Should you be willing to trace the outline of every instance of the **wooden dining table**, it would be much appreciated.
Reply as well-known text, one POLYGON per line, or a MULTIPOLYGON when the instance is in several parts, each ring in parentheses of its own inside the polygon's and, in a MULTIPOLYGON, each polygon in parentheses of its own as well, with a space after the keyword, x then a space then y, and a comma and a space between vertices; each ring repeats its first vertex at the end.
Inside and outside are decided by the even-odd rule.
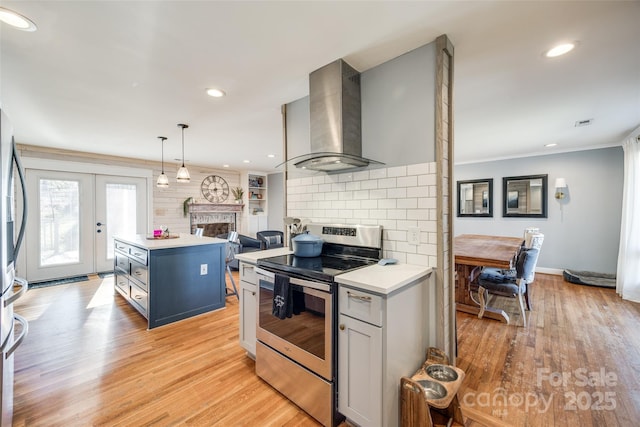
MULTIPOLYGON (((524 240, 520 237, 514 237, 468 234, 464 234, 454 237, 454 257, 456 276, 455 299, 457 310, 463 312, 477 315, 480 311, 480 306, 472 296, 472 284, 480 273, 483 267, 493 267, 507 269, 514 268, 517 255, 524 240)), ((509 317, 502 309, 486 306, 483 317, 508 322, 509 317)))

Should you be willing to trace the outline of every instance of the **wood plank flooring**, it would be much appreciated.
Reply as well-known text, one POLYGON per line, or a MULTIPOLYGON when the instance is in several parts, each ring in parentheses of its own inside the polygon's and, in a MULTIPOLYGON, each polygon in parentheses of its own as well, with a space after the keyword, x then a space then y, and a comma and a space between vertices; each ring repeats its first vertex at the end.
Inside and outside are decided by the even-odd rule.
MULTIPOLYGON (((16 303, 16 311, 30 321, 30 334, 16 353, 14 426, 167 426, 186 425, 203 426, 222 425, 317 426, 316 422, 255 375, 253 363, 238 344, 238 303, 235 297, 227 297, 227 308, 149 331, 143 318, 113 292, 112 280, 94 277, 89 281, 31 290, 16 303)), ((514 305, 511 325, 464 314, 458 314, 459 367, 467 373, 459 395, 469 426, 634 425, 640 417, 640 315, 640 305, 620 300, 613 290, 580 286, 564 282, 561 277, 538 274, 532 292, 533 309, 528 327, 523 329, 514 305), (617 375, 614 385, 579 385, 576 375, 580 370, 617 375), (563 386, 558 378, 563 374, 571 376, 563 386)))
POLYGON ((504 304, 510 308, 511 325, 482 319, 460 312, 457 317, 459 350, 457 364, 467 375, 458 395, 464 407, 518 426, 637 426, 640 419, 640 317, 640 304, 624 301, 617 296, 614 290, 572 284, 564 281, 560 276, 537 274, 531 289, 533 309, 528 316, 528 326, 523 328, 515 299, 496 297, 492 304, 504 304))

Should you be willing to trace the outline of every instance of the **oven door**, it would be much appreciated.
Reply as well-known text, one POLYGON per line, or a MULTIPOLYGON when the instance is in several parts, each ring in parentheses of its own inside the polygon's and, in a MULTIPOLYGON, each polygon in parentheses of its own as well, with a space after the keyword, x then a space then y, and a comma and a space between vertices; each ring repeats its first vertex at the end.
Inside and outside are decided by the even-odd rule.
POLYGON ((292 317, 281 319, 272 314, 275 274, 257 267, 256 272, 259 284, 258 288, 257 339, 267 345, 329 381, 332 381, 332 345, 333 313, 331 289, 331 284, 311 281, 290 277, 289 282, 293 294, 292 299, 295 303, 292 317))

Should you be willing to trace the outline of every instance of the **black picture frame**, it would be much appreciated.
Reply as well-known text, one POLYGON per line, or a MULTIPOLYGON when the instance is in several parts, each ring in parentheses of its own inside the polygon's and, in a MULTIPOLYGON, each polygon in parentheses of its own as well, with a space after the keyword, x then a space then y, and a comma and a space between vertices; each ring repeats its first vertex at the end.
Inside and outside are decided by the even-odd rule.
POLYGON ((503 177, 503 217, 530 218, 547 218, 548 194, 548 174, 542 174, 540 175, 534 175, 503 177))
POLYGON ((465 180, 457 181, 457 217, 493 217, 493 178, 483 179, 465 180))

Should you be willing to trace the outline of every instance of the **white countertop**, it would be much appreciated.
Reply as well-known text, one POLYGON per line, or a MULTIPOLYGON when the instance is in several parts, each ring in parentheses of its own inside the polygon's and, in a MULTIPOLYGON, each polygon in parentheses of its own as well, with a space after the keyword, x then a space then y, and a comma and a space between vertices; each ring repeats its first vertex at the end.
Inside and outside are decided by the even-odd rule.
POLYGON ((293 252, 290 248, 286 247, 278 248, 251 252, 235 254, 235 258, 241 261, 256 264, 259 259, 271 257, 276 256, 292 254, 293 252))
POLYGON ((335 281, 340 284, 348 285, 354 288, 379 294, 386 295, 390 294, 413 282, 426 276, 433 271, 433 267, 428 267, 409 264, 389 264, 382 266, 377 264, 335 276, 335 281))
POLYGON ((227 241, 223 239, 202 236, 202 238, 191 234, 181 233, 178 238, 162 239, 147 239, 147 235, 126 235, 114 236, 114 239, 151 250, 180 247, 194 246, 226 243, 227 241))

